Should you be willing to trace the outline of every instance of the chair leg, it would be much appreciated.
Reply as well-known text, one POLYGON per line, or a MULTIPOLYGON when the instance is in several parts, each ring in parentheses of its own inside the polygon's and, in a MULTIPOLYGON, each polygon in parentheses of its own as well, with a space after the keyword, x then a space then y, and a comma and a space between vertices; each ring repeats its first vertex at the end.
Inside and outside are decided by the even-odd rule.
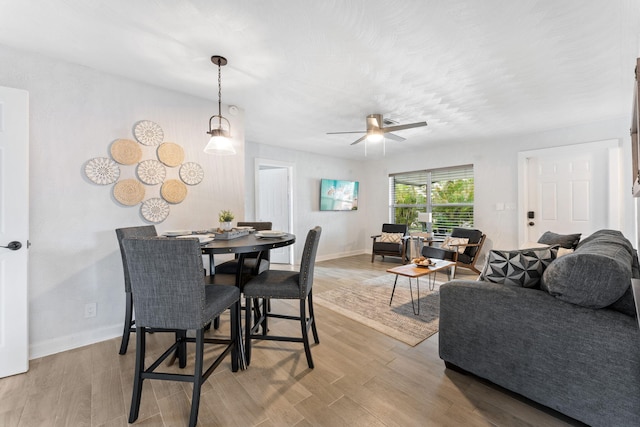
POLYGON ((233 345, 231 354, 232 360, 232 372, 237 372, 239 368, 240 350, 240 327, 241 323, 240 314, 240 304, 239 300, 230 307, 231 325, 230 339, 233 341, 233 345))
POLYGON ((203 381, 203 377, 202 373, 203 365, 204 341, 204 329, 202 328, 196 330, 195 357, 194 379, 191 409, 190 415, 189 426, 194 427, 196 426, 198 417, 201 388, 203 381))
POLYGON ((129 419, 129 423, 133 423, 138 418, 143 384, 142 374, 144 370, 145 348, 145 327, 137 328, 136 335, 136 348, 135 369, 135 373, 131 405, 129 419))
POLYGON ((126 292, 126 307, 124 323, 124 327, 121 344, 119 352, 120 355, 126 354, 128 346, 130 336, 131 328, 134 323, 132 319, 133 311, 133 297, 131 292, 126 292))
MULTIPOLYGON (((261 326, 263 336, 266 336, 268 332, 268 309, 267 304, 270 300, 266 298, 262 298, 262 312, 263 314, 261 326)), ((256 304, 257 306, 257 301, 256 304)))
POLYGON ((176 355, 178 359, 180 368, 185 368, 187 361, 187 348, 185 339, 186 339, 186 330, 175 331, 175 336, 176 342, 180 342, 179 346, 176 349, 176 355))
POLYGON ((312 358, 311 353, 308 336, 308 332, 306 318, 306 303, 305 299, 300 299, 300 318, 302 335, 305 352, 309 368, 314 370, 314 364, 312 358))
POLYGON ((314 339, 314 343, 319 344, 319 339, 317 331, 314 313, 312 291, 310 291, 308 297, 308 303, 309 317, 311 322, 311 326, 314 339))
POLYGON ((245 354, 247 368, 250 364, 251 356, 251 340, 252 318, 252 298, 248 297, 245 300, 245 310, 246 314, 245 323, 245 354))

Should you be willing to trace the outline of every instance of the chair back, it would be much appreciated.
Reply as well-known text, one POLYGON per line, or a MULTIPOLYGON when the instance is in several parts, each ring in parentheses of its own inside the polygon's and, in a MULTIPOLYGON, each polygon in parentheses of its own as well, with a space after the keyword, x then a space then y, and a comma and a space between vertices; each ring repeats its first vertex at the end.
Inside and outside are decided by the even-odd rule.
MULTIPOLYGON (((480 244, 484 236, 482 231, 476 229, 462 228, 453 228, 451 233, 451 237, 466 238, 468 239, 468 243, 473 244, 480 244)), ((471 247, 467 247, 463 253, 471 259, 473 259, 478 252, 481 247, 475 246, 471 247)))
POLYGON ((398 224, 384 223, 382 226, 382 232, 389 233, 403 233, 405 236, 408 232, 408 226, 405 224, 398 224))
POLYGON ((144 327, 176 329, 200 329, 211 319, 206 319, 204 314, 206 297, 205 287, 202 273, 203 269, 201 248, 198 239, 171 239, 159 237, 143 238, 124 238, 123 243, 129 271, 136 312, 136 325, 144 327))
POLYGON ((308 232, 302 256, 299 276, 300 298, 303 299, 308 295, 312 288, 316 255, 322 230, 318 225, 308 232))
POLYGON ((126 255, 123 248, 122 242, 124 238, 139 237, 154 237, 158 235, 154 225, 150 225, 146 226, 140 226, 115 229, 120 249, 124 273, 125 292, 129 293, 131 290, 130 276, 126 260, 126 255))

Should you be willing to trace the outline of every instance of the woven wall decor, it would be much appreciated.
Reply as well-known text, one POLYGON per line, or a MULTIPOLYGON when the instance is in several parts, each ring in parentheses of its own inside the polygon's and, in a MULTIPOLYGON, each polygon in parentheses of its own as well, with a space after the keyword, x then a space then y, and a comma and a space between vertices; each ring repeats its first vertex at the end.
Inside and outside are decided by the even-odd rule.
POLYGON ((171 179, 164 182, 161 188, 161 195, 163 199, 170 203, 175 204, 181 203, 185 199, 187 195, 187 188, 185 184, 178 180, 171 179))
POLYGON ((154 145, 158 145, 162 143, 164 138, 164 134, 162 128, 157 124, 151 121, 146 120, 137 122, 134 128, 134 134, 137 141, 145 145, 151 146, 154 145))
POLYGON ((108 158, 98 157, 88 161, 85 166, 85 175, 93 182, 100 185, 107 185, 116 181, 120 175, 120 169, 114 161, 108 158))
POLYGON ((172 167, 178 166, 183 163, 184 159, 184 152, 183 148, 179 145, 174 143, 168 142, 164 142, 158 147, 157 152, 158 159, 167 166, 172 167))
POLYGON ((156 160, 146 160, 139 163, 137 167, 137 174, 139 178, 142 182, 146 184, 153 185, 161 183, 165 179, 166 175, 166 170, 163 164, 156 160))
POLYGON ((144 218, 149 221, 155 223, 161 222, 168 217, 170 209, 169 204, 164 200, 160 198, 152 198, 147 200, 142 204, 141 209, 141 213, 144 218))
POLYGON ((138 163, 142 157, 142 151, 139 144, 133 140, 125 139, 117 139, 111 146, 110 152, 114 160, 119 163, 125 165, 130 165, 138 163))
POLYGON ((113 192, 115 199, 122 204, 126 206, 133 206, 139 204, 144 199, 145 193, 145 188, 137 179, 127 179, 118 182, 115 184, 113 192))
POLYGON ((204 176, 204 172, 202 168, 199 164, 192 162, 187 162, 181 166, 179 174, 182 181, 189 185, 197 185, 202 181, 204 176))
POLYGON ((170 204, 177 204, 184 201, 188 193, 187 185, 197 185, 204 179, 204 171, 199 164, 192 162, 183 163, 185 159, 184 149, 178 144, 171 142, 164 142, 164 132, 158 124, 147 120, 137 121, 132 130, 135 140, 123 138, 114 140, 109 149, 112 158, 98 157, 91 159, 85 164, 84 173, 93 182, 100 185, 114 184, 113 197, 120 205, 129 206, 141 205, 140 213, 145 220, 154 223, 163 222, 170 214, 170 204), (145 154, 149 154, 155 149, 155 159, 142 159, 145 154), (162 184, 158 190, 154 189, 149 195, 147 186, 152 186, 162 184), (119 180, 122 170, 126 171, 122 178, 136 174, 134 178, 119 180), (160 197, 154 197, 158 191, 160 197))

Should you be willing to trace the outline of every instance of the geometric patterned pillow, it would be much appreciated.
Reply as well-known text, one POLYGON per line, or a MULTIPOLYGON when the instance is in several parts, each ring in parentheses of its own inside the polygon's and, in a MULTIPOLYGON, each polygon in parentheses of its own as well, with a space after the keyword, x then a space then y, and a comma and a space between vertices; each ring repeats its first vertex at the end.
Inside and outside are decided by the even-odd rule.
POLYGON ((486 263, 478 280, 482 280, 509 285, 530 288, 538 287, 545 269, 556 258, 556 252, 549 248, 537 248, 529 249, 508 251, 498 250, 490 250, 486 263))
POLYGON ((401 243, 402 239, 404 235, 403 233, 390 233, 382 232, 381 235, 380 242, 395 243, 401 243))
POLYGON ((460 245, 466 245, 470 242, 468 238, 446 237, 442 243, 441 242, 440 248, 452 251, 457 251, 461 254, 465 252, 467 246, 457 246, 460 245))

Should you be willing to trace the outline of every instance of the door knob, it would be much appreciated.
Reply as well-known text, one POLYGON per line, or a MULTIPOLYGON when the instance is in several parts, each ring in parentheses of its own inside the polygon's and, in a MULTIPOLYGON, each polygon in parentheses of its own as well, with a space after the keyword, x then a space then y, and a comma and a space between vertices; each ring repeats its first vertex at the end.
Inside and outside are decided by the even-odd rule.
POLYGON ((6 246, 0 246, 2 248, 6 248, 13 251, 18 250, 22 247, 22 244, 18 241, 12 241, 6 246))
POLYGON ((536 224, 532 221, 531 221, 527 224, 530 226, 534 226, 536 224))

